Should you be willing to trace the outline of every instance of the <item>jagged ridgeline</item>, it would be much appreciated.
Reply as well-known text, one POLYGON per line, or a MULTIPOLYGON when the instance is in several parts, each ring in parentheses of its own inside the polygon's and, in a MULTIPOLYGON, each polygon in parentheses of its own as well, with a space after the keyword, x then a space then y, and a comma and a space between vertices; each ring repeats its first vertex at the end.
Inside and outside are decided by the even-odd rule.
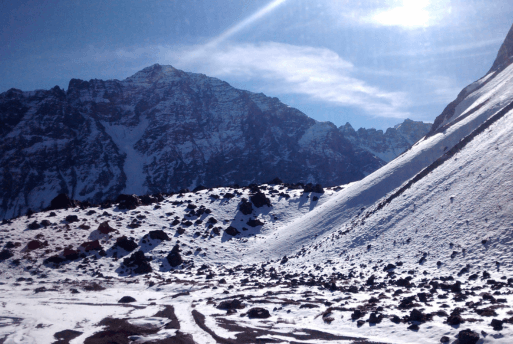
MULTIPOLYGON (((8 218, 26 213, 29 208, 35 211, 45 208, 56 195, 63 193, 77 200, 99 203, 108 199, 114 200, 120 194, 154 194, 202 185, 208 187, 237 184, 265 183, 278 176, 285 182, 319 183, 326 186, 339 185, 358 180, 376 170, 408 146, 400 135, 400 147, 390 147, 389 138, 374 138, 375 143, 385 140, 384 155, 374 149, 375 144, 367 144, 360 139, 356 142, 330 122, 318 122, 275 98, 233 88, 226 82, 199 74, 187 73, 169 66, 153 65, 124 80, 71 80, 67 91, 58 88, 25 92, 15 89, 0 94, 0 187, 0 218, 8 218)), ((428 130, 421 130, 413 141, 422 137, 428 130)))

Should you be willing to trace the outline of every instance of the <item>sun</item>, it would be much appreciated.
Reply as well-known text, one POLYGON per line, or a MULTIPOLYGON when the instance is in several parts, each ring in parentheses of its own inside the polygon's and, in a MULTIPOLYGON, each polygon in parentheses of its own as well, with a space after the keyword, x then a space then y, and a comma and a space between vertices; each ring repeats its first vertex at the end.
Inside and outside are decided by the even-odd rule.
POLYGON ((371 18, 375 23, 386 26, 398 26, 406 28, 416 28, 429 26, 430 20, 430 14, 427 8, 429 5, 429 0, 403 0, 402 6, 396 7, 376 14, 371 18))

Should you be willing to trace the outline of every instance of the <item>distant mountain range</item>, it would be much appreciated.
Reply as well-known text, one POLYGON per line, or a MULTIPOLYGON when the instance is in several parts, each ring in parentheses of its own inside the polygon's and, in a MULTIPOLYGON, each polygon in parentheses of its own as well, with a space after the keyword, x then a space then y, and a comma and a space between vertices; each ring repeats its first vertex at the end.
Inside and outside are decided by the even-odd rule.
POLYGON ((360 180, 400 154, 429 131, 430 124, 408 121, 384 132, 371 129, 353 130, 349 125, 339 128, 329 122, 319 122, 273 98, 233 88, 226 82, 200 74, 187 73, 171 67, 155 64, 124 80, 71 80, 67 91, 58 88, 25 92, 13 88, 0 95, 0 188, 0 219, 24 214, 28 209, 38 210, 46 207, 57 194, 64 193, 77 200, 88 200, 95 203, 114 198, 123 193, 143 194, 176 191, 201 185, 208 187, 235 184, 263 183, 277 177, 286 182, 320 183, 324 185, 338 185, 360 180))

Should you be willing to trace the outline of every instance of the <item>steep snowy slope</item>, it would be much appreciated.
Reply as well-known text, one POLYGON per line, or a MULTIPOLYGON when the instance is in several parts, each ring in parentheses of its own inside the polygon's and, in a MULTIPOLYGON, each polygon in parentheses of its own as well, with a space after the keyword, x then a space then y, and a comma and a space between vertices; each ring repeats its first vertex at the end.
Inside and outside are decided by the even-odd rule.
MULTIPOLYGON (((320 235, 347 228, 351 220, 365 209, 371 206, 378 201, 429 166, 462 140, 483 125, 494 116, 508 110, 513 100, 513 65, 508 65, 497 71, 492 71, 484 77, 464 89, 458 98, 459 102, 450 104, 446 110, 435 121, 431 133, 417 143, 409 150, 377 171, 360 181, 353 183, 342 191, 335 197, 302 218, 298 219, 288 227, 282 229, 281 233, 295 233, 290 239, 287 234, 271 245, 262 248, 271 255, 275 252, 290 253, 299 249, 315 235, 320 235), (448 109, 455 109, 453 115, 447 117, 448 109)), ((509 36, 513 35, 511 30, 509 36)), ((274 253, 276 257, 280 254, 274 253)))

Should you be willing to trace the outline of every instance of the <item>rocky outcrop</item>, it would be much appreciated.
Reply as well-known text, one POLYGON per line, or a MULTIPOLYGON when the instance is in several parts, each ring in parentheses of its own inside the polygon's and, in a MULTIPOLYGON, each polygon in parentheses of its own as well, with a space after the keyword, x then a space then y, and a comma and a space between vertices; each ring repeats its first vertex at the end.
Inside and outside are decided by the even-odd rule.
POLYGON ((432 124, 407 119, 402 123, 397 125, 392 128, 388 128, 384 134, 382 130, 360 128, 356 131, 348 122, 343 126, 339 127, 339 129, 346 139, 350 141, 355 148, 367 151, 383 160, 383 161, 388 162, 394 159, 408 149, 415 143, 429 132, 432 124))
POLYGON ((285 182, 319 183, 326 186, 342 184, 358 180, 385 164, 367 151, 355 148, 331 122, 320 123, 274 98, 233 88, 226 82, 199 74, 187 73, 169 66, 153 65, 124 80, 71 80, 67 92, 59 88, 29 92, 12 89, 0 95, 0 219, 25 214, 28 209, 37 210, 50 206, 50 200, 60 194, 66 194, 73 200, 100 203, 108 199, 114 200, 120 195, 143 195, 189 188, 236 184, 245 185, 265 182, 278 176, 285 182))

